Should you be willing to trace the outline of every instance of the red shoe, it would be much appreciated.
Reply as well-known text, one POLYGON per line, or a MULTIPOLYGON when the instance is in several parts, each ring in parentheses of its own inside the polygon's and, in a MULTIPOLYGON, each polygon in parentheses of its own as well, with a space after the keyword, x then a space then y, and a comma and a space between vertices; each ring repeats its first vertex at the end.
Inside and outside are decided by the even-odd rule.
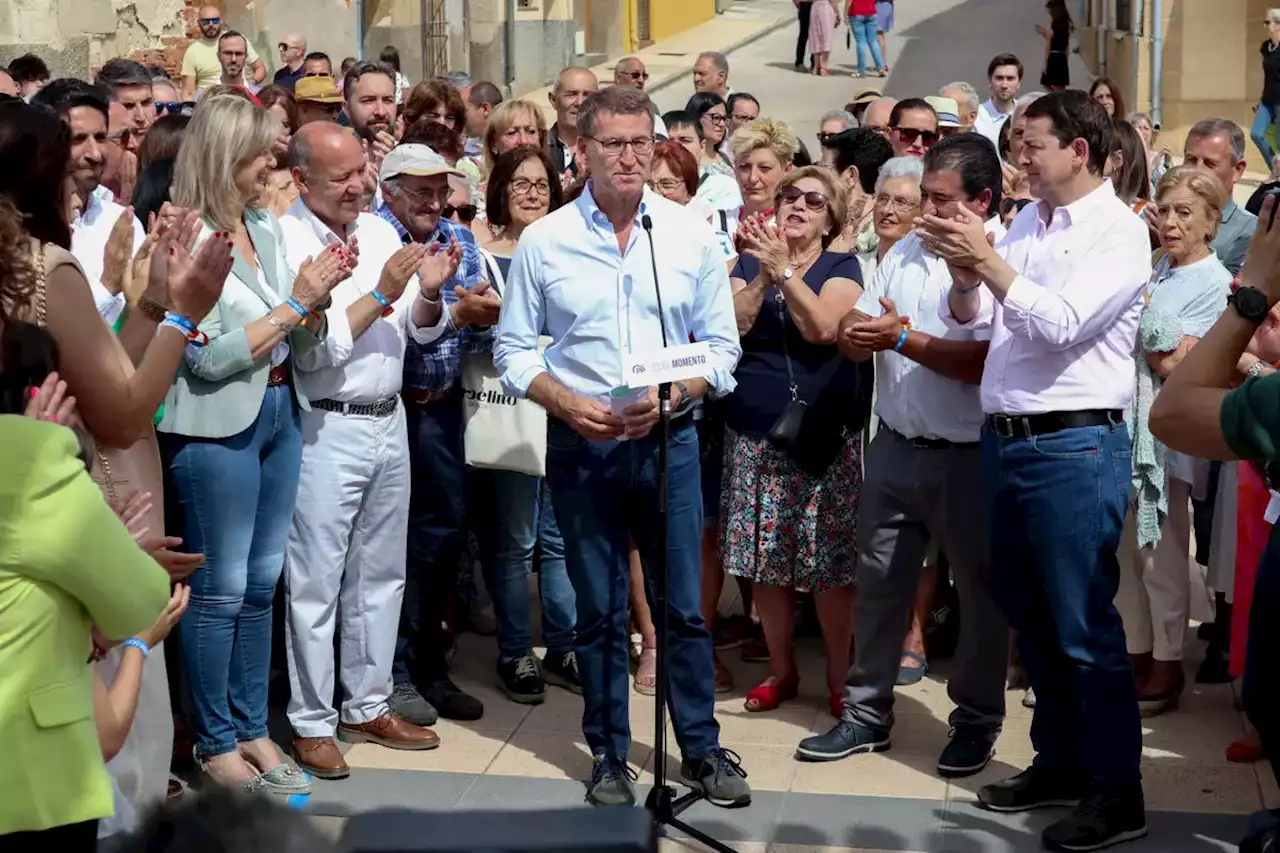
POLYGON ((798 694, 798 676, 778 682, 761 684, 749 692, 744 703, 745 710, 752 712, 762 712, 775 710, 785 701, 796 698, 798 694))
POLYGON ((843 697, 843 693, 831 693, 829 699, 829 709, 831 716, 838 720, 842 719, 844 707, 843 697))
POLYGON ((1234 763, 1254 763, 1260 761, 1262 756, 1261 743, 1244 740, 1239 740, 1231 743, 1226 750, 1226 761, 1234 763))

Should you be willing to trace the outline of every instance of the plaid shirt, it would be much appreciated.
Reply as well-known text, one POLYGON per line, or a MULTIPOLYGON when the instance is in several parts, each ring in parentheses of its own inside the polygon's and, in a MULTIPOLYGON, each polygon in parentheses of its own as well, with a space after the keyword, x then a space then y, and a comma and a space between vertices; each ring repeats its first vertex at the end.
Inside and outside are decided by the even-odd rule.
MULTIPOLYGON (((492 347, 492 336, 489 329, 466 328, 461 330, 455 329, 451 319, 446 319, 446 332, 430 345, 420 345, 412 341, 408 342, 404 364, 404 386, 429 391, 445 391, 452 388, 460 376, 460 357, 462 353, 489 353, 492 347)), ((434 234, 427 239, 447 245, 451 238, 456 239, 462 250, 462 257, 457 273, 441 290, 445 312, 458 301, 453 288, 459 285, 469 289, 485 279, 484 267, 475 238, 470 231, 442 218, 434 234)), ((384 203, 376 207, 374 213, 392 225, 407 245, 413 238, 384 203)))

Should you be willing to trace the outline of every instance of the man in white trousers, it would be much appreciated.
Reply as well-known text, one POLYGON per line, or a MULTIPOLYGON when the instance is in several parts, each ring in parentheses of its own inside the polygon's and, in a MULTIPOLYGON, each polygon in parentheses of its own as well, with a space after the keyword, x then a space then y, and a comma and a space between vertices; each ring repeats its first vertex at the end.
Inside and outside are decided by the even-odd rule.
POLYGON ((347 742, 370 742, 397 749, 432 749, 440 742, 433 730, 410 723, 390 713, 391 670, 404 587, 410 475, 406 422, 399 396, 408 336, 423 345, 439 337, 446 326, 438 295, 457 267, 457 249, 404 245, 389 223, 361 211, 365 155, 357 138, 335 123, 318 122, 301 129, 290 144, 290 161, 300 197, 281 220, 287 255, 293 268, 338 240, 360 260, 352 277, 335 290, 327 313, 333 339, 298 359, 298 378, 314 404, 303 420, 304 447, 297 507, 287 546, 286 579, 288 618, 286 644, 291 690, 288 715, 295 734, 292 751, 301 767, 318 778, 345 778, 350 772, 334 740, 335 732, 347 742), (336 622, 340 622, 339 672, 344 693, 340 716, 333 707, 335 667, 333 641, 336 622))

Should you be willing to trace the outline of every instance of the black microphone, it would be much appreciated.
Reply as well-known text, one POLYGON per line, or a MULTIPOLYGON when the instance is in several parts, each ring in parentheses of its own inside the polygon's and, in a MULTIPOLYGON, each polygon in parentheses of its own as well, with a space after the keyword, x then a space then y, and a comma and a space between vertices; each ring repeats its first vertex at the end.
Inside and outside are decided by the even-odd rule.
MULTIPOLYGON (((652 267, 662 340, 664 349, 668 347, 668 340, 656 258, 656 251, 653 236, 653 223, 651 217, 646 213, 641 216, 641 223, 648 236, 652 267)), ((671 382, 659 383, 660 412, 664 415, 670 415, 670 408, 671 382)))

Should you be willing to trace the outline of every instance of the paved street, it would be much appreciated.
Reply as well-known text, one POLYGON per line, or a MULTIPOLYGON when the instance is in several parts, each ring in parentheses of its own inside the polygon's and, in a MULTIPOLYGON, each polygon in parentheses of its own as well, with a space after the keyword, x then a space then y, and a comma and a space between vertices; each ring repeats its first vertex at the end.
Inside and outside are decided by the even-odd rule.
MULTIPOLYGON (((856 47, 845 48, 846 28, 840 28, 831 60, 832 76, 823 78, 796 71, 792 65, 798 28, 794 23, 730 54, 730 83, 734 90, 753 93, 762 103, 762 114, 789 123, 816 154, 818 122, 824 112, 841 107, 863 88, 880 87, 885 94, 898 97, 931 95, 949 82, 966 79, 986 98, 986 63, 999 52, 1012 51, 1022 59, 1026 68, 1023 92, 1036 89, 1043 64, 1044 43, 1033 27, 1047 22, 1042 3, 1029 0, 898 0, 896 28, 889 38, 890 77, 857 79, 849 76, 856 67, 856 47)), ((661 110, 681 109, 693 91, 691 75, 653 93, 661 110)), ((1073 56, 1072 79, 1078 86, 1091 79, 1079 58, 1073 56)), ((765 3, 769 0, 740 0, 744 6, 765 3)))

